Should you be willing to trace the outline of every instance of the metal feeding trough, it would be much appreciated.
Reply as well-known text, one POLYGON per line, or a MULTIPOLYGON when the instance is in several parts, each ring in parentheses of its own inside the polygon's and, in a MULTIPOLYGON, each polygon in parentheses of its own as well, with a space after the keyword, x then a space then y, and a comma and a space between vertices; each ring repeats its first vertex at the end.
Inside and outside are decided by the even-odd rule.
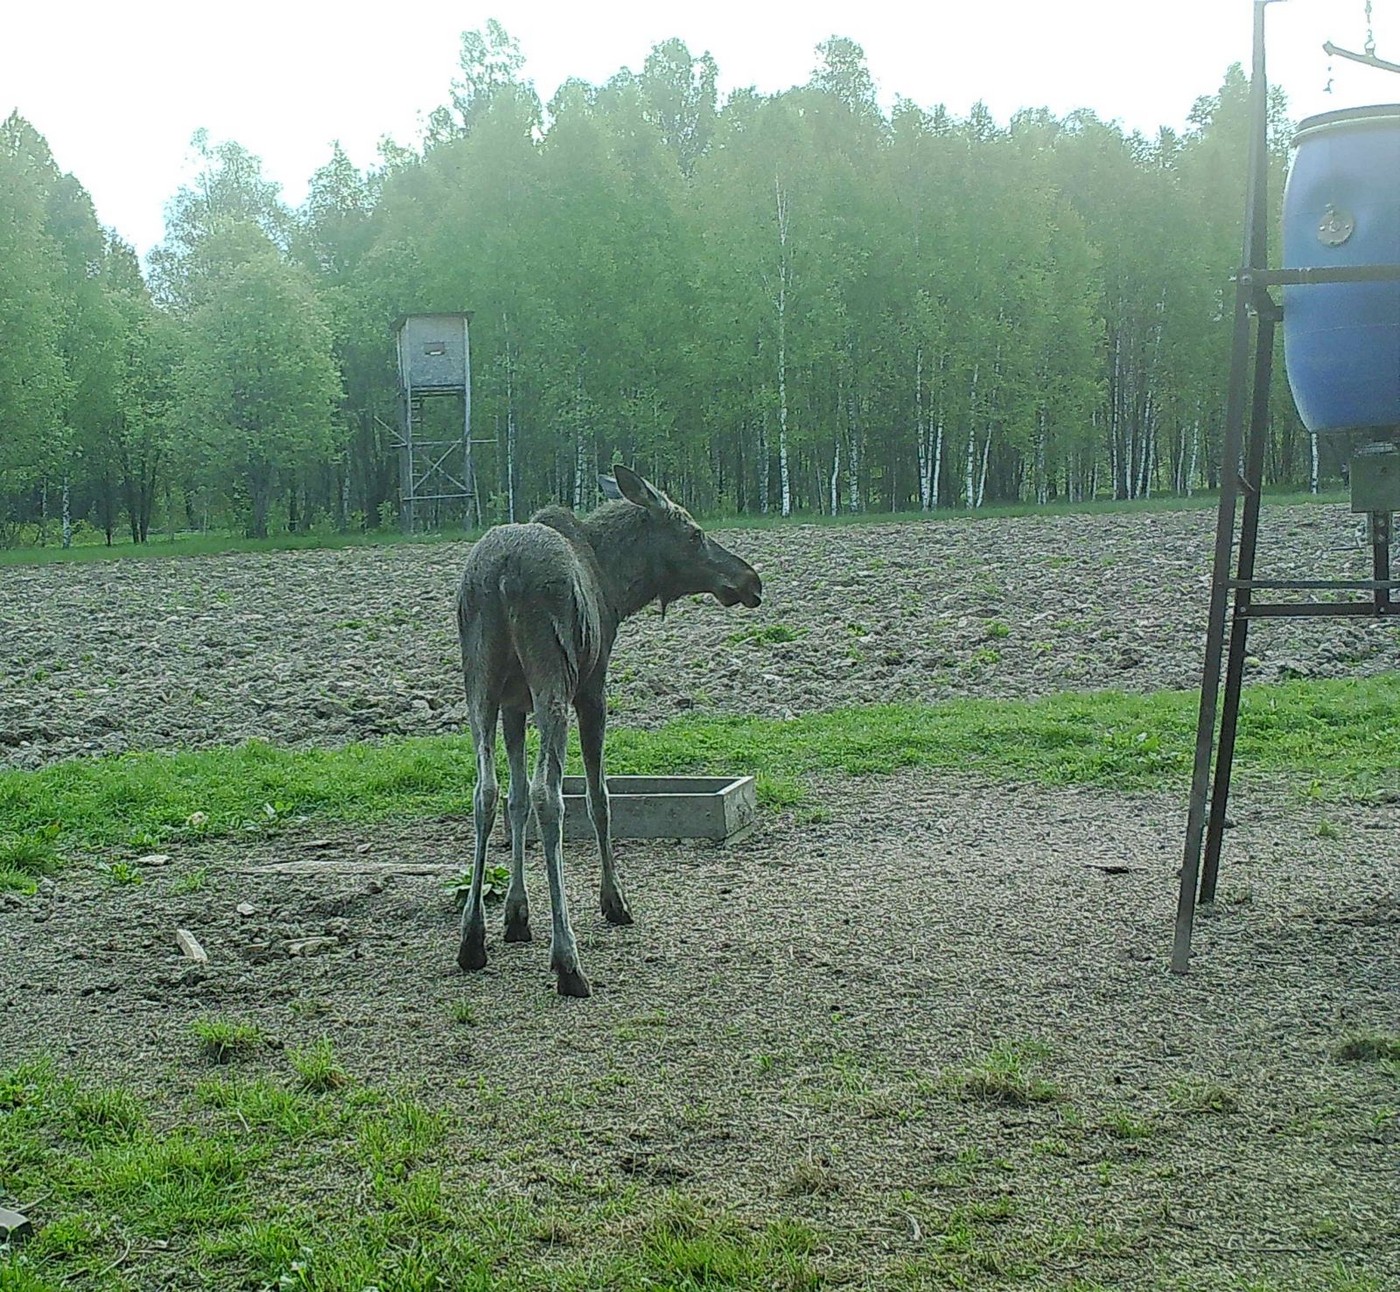
MULTIPOLYGON (((758 812, 754 777, 658 777, 614 775, 607 778, 613 839, 704 839, 720 842, 732 840, 752 827, 758 812)), ((591 841, 596 837, 587 806, 585 779, 580 776, 564 776, 565 803, 563 838, 569 841, 591 841)), ((537 840, 538 832, 532 813, 526 840, 537 840)))

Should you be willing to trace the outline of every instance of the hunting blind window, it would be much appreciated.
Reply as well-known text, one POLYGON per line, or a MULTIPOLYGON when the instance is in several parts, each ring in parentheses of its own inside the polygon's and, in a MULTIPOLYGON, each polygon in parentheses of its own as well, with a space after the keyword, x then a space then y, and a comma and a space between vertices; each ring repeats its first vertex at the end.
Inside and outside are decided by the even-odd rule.
POLYGON ((447 348, 446 342, 442 341, 431 341, 424 344, 424 354, 428 356, 442 356, 446 354, 447 348))

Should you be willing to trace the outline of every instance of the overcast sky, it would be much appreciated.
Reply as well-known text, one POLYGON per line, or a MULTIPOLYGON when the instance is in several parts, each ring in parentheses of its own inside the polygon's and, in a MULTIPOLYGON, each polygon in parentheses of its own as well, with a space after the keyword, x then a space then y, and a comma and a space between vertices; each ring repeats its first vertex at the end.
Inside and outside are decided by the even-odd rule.
MULTIPOLYGON (((93 196, 99 217, 144 252, 163 236, 163 205, 193 173, 189 141, 196 128, 207 128, 213 140, 235 140, 255 153, 294 205, 338 138, 358 166, 370 165, 381 135, 412 143, 425 113, 447 100, 461 33, 497 17, 521 45, 526 75, 546 102, 570 75, 599 84, 624 67, 639 71, 651 47, 674 36, 717 59, 723 93, 743 85, 773 93, 808 79, 818 42, 837 34, 860 43, 884 104, 900 95, 928 108, 942 102, 960 117, 980 98, 1002 123, 1018 108, 1046 106, 1058 116, 1082 107, 1150 134, 1163 124, 1180 128, 1196 97, 1216 91, 1230 62, 1249 64, 1253 0, 802 0, 699 0, 688 6, 653 0, 413 0, 365 5, 296 0, 203 4, 186 0, 10 0, 0 21, 0 116, 15 106, 47 139, 61 168, 73 172, 93 196)), ((1355 104, 1400 101, 1400 79, 1324 56, 1325 39, 1358 51, 1366 40, 1365 0, 1283 0, 1268 7, 1270 77, 1287 91, 1294 118, 1355 104)), ((1378 54, 1400 63, 1400 0, 1372 0, 1378 54)))

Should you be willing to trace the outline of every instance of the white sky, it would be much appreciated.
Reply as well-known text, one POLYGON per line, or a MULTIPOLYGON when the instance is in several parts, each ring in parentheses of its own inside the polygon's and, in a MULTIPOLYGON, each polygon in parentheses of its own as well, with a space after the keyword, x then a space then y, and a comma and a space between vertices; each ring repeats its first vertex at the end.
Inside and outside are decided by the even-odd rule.
MULTIPOLYGON (((76 175, 92 195, 100 218, 145 252, 163 236, 163 205, 194 172, 188 140, 199 127, 251 149, 294 205, 337 137, 358 166, 370 165, 381 135, 413 142, 424 114, 447 99, 461 33, 497 17, 523 48, 526 75, 546 102, 569 75, 599 84, 624 66, 639 71, 651 47, 674 36, 717 59, 723 92, 747 85, 769 93, 806 81, 815 62, 815 44, 835 34, 861 44, 884 103, 900 95, 926 107, 942 102, 960 117, 980 98, 1003 124, 1017 108, 1046 106, 1058 116, 1084 106, 1131 129, 1180 128, 1195 98, 1216 91, 1230 62, 1249 64, 1253 0, 800 0, 696 0, 691 6, 648 0, 389 0, 374 4, 297 0, 0 0, 0 117, 15 106, 47 139, 60 166, 76 175)), ((1283 0, 1268 7, 1270 79, 1286 89, 1294 118, 1355 104, 1400 101, 1400 78, 1333 59, 1333 94, 1322 93, 1330 72, 1323 41, 1360 51, 1365 38, 1365 0, 1283 0)), ((1400 0, 1373 0, 1377 53, 1400 63, 1400 0)))

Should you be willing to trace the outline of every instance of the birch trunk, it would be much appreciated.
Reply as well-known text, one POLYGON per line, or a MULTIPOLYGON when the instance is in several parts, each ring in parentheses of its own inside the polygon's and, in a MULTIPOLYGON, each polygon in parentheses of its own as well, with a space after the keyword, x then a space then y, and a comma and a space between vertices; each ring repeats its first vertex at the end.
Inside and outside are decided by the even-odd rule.
POLYGON ((573 493, 573 506, 575 510, 581 509, 584 502, 584 489, 583 482, 586 465, 586 456, 584 439, 583 392, 581 371, 576 382, 575 432, 575 451, 573 493))
POLYGON ((945 435, 945 421, 941 408, 936 421, 936 435, 933 454, 933 465, 932 478, 929 492, 930 502, 929 510, 936 510, 938 502, 945 435))
POLYGON ((505 351, 506 421, 506 486, 507 520, 512 523, 516 522, 516 465, 518 431, 514 401, 514 356, 509 334, 509 318, 502 318, 507 333, 505 351))
POLYGON ((760 514, 768 515, 770 507, 770 452, 768 436, 768 416, 765 411, 759 425, 759 492, 760 514))
POLYGON ((990 422, 987 427, 981 456, 980 467, 977 489, 976 505, 979 509, 984 505, 990 446, 992 435, 992 427, 990 422))
POLYGON ((968 437, 964 465, 964 493, 965 507, 970 509, 975 506, 974 475, 976 456, 976 437, 975 433, 976 397, 980 367, 975 365, 971 380, 969 400, 968 437))
POLYGON ((1042 406, 1037 413, 1036 474, 1036 496, 1038 505, 1047 505, 1049 492, 1046 468, 1046 421, 1045 412, 1042 406))
POLYGON ((775 179, 776 213, 779 244, 778 343, 779 427, 779 463, 782 517, 790 517, 792 508, 788 440, 788 410, 786 376, 786 305, 790 274, 788 255, 788 203, 780 181, 775 179))
POLYGON ((1201 424, 1199 418, 1194 420, 1192 425, 1190 461, 1187 470, 1185 484, 1185 491, 1187 498, 1192 495, 1197 478, 1201 424))

